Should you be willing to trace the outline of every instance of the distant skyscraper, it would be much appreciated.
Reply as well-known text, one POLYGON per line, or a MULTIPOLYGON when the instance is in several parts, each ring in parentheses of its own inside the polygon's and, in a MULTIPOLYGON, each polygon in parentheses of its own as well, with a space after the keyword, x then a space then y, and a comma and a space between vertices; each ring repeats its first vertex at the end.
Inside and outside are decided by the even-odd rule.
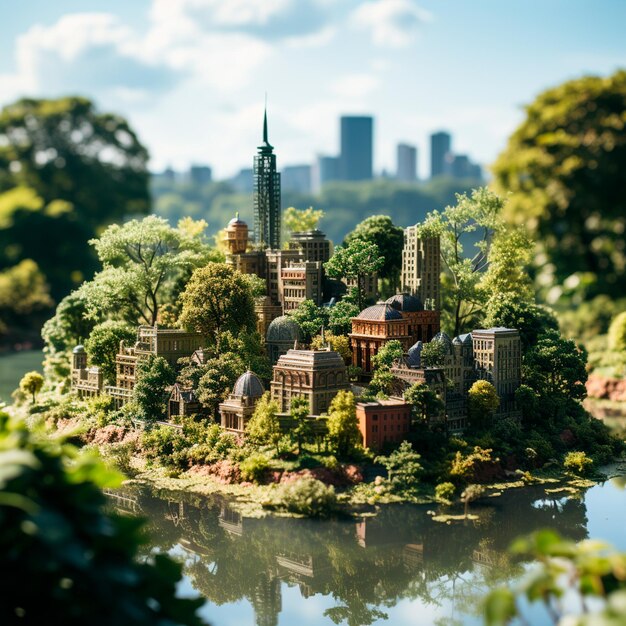
POLYGON ((262 249, 268 248, 280 250, 281 208, 280 174, 276 170, 276 156, 273 152, 273 147, 268 143, 267 116, 265 111, 263 127, 263 144, 258 147, 258 153, 254 158, 253 193, 254 219, 254 232, 256 245, 262 249))
POLYGON ((300 193, 310 193, 312 181, 312 167, 309 165, 296 165, 292 166, 287 166, 283 168, 281 178, 281 186, 283 191, 290 191, 300 193))
POLYGON ((229 181, 233 188, 239 193, 253 193, 253 168, 243 168, 233 177, 229 181))
POLYGON ((319 193, 324 185, 328 182, 339 180, 340 176, 340 161, 339 157, 318 155, 313 174, 313 190, 315 193, 319 193))
POLYGON ((406 182, 413 182, 417 180, 417 147, 400 143, 397 147, 397 167, 396 178, 401 181, 406 182))
POLYGON ((191 165, 189 172, 189 177, 192 183, 199 184, 206 184, 211 182, 212 178, 212 171, 209 166, 201 165, 191 165))
POLYGON ((373 179, 373 118, 369 116, 342 116, 340 121, 341 139, 340 170, 340 179, 352 181, 373 179))
POLYGON ((446 157, 451 150, 451 134, 441 131, 431 135, 431 178, 449 173, 446 165, 446 157))

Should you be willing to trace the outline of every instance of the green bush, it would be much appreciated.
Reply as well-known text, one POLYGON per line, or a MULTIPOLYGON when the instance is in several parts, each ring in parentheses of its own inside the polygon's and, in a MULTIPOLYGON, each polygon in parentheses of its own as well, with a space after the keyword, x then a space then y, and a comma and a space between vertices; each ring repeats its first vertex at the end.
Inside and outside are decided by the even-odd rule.
POLYGON ((337 498, 333 487, 327 485, 316 479, 305 477, 294 482, 283 485, 279 488, 277 499, 279 507, 291 512, 313 517, 325 517, 329 515, 337 508, 337 498))
POLYGON ((566 454, 563 464, 565 469, 580 475, 583 475, 589 472, 594 461, 583 451, 573 451, 566 454))
POLYGON ((142 446, 147 459, 152 461, 156 461, 167 467, 184 467, 187 463, 185 452, 187 447, 182 433, 179 429, 167 426, 161 426, 145 431, 142 437, 142 446))
POLYGON ((618 352, 622 352, 626 351, 626 310, 625 312, 620 313, 613 318, 609 327, 608 334, 608 345, 609 349, 618 352))
POLYGON ((435 488, 435 497, 437 501, 444 503, 448 503, 452 501, 454 497, 455 493, 455 487, 453 483, 449 482, 445 482, 438 484, 435 488))
POLYGON ((146 541, 142 520, 109 513, 102 488, 119 486, 122 477, 106 468, 93 454, 82 454, 75 448, 59 440, 46 437, 44 433, 28 431, 22 423, 0 412, 0 568, 3 575, 0 590, 0 624, 63 624, 67 626, 115 626, 123 624, 150 626, 161 624, 200 626, 203 622, 195 613, 204 600, 179 598, 176 592, 182 568, 165 555, 138 558, 139 547, 146 541))
POLYGON ((263 453, 254 453, 239 463, 239 467, 241 474, 242 480, 258 483, 262 482, 270 465, 269 460, 263 453))

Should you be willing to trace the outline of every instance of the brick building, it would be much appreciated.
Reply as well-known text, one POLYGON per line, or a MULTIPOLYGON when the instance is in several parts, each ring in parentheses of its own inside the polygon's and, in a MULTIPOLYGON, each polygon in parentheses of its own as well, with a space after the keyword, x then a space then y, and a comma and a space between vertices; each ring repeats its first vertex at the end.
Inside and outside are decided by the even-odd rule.
POLYGON ((380 400, 369 402, 357 402, 356 407, 356 413, 364 447, 374 450, 380 450, 387 444, 398 444, 407 438, 411 424, 411 406, 403 400, 396 398, 391 398, 387 400, 380 400))
POLYGON ((439 310, 426 310, 418 296, 405 293, 401 293, 390 298, 385 302, 401 313, 402 317, 409 322, 408 330, 413 343, 419 341, 429 342, 440 330, 440 317, 441 315, 439 310))

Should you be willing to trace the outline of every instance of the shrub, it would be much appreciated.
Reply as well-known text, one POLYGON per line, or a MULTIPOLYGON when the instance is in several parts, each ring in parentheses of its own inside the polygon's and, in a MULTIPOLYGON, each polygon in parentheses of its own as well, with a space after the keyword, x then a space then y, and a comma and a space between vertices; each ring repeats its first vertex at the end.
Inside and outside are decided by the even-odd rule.
POLYGON ((457 451, 455 457, 452 462, 450 472, 450 476, 466 481, 475 477, 478 469, 484 464, 494 462, 491 455, 492 449, 484 449, 476 445, 470 454, 463 456, 460 451, 457 451))
POLYGON ((382 464, 387 470, 388 474, 389 482, 393 491, 400 493, 412 491, 418 487, 419 483, 419 475, 423 469, 420 463, 421 455, 415 452, 408 441, 403 441, 398 448, 387 457, 377 457, 374 462, 382 464))
POLYGON ((615 316, 611 322, 608 332, 608 344, 610 349, 617 352, 621 352, 626 351, 626 311, 615 316))
POLYGON ((254 453, 239 463, 239 467, 241 474, 241 478, 245 481, 251 481, 257 483, 261 483, 263 480, 269 467, 269 460, 263 453, 254 453))
POLYGON ((573 451, 566 454, 563 464, 565 469, 580 475, 586 474, 591 468, 593 461, 584 451, 573 451))
POLYGON ((304 477, 294 482, 285 484, 280 487, 278 495, 278 506, 291 512, 313 517, 326 517, 336 509, 337 499, 333 486, 327 486, 320 481, 309 477, 304 477))
POLYGON ((435 488, 435 497, 437 501, 444 503, 449 503, 453 500, 455 492, 455 487, 453 483, 448 482, 444 482, 439 484, 435 488))

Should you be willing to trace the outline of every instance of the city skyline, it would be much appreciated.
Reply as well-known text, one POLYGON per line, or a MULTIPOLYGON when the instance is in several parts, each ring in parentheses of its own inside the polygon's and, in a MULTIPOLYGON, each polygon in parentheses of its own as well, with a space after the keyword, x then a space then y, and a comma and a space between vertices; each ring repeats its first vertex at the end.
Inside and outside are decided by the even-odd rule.
POLYGON ((126 116, 152 154, 151 169, 158 171, 169 165, 181 171, 193 163, 211 163, 216 178, 227 178, 249 163, 249 146, 257 141, 259 117, 266 91, 275 141, 280 146, 282 166, 312 162, 316 154, 336 153, 340 137, 334 121, 343 114, 376 116, 374 171, 395 171, 396 145, 401 142, 422 147, 418 178, 428 177, 427 135, 443 127, 454 135, 456 151, 488 166, 523 116, 522 107, 546 88, 586 73, 607 74, 624 65, 626 43, 620 28, 626 20, 626 5, 615 0, 605 0, 592 8, 582 0, 562 0, 501 3, 491 0, 475 3, 402 0, 376 0, 333 3, 328 0, 277 0, 269 4, 252 0, 134 0, 61 0, 57 3, 31 0, 0 9, 0 105, 22 96, 47 97, 79 93, 93 98, 100 108, 126 116))

